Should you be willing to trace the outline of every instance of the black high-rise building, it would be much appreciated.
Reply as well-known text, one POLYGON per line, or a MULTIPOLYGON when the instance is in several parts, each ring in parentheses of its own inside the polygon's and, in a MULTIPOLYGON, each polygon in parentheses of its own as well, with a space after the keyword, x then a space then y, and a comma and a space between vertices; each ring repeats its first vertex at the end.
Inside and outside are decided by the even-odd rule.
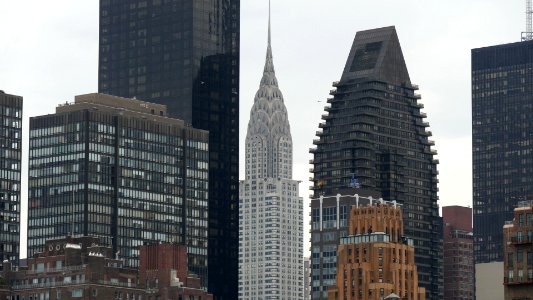
POLYGON ((209 131, 210 176, 209 180, 209 291, 218 299, 237 299, 238 265, 238 220, 239 82, 240 0, 152 0, 148 1, 100 0, 100 11, 99 92, 131 98, 136 97, 147 101, 167 105, 169 114, 190 123, 195 127, 209 131))
POLYGON ((3 270, 3 261, 8 261, 18 264, 20 249, 20 220, 21 190, 21 167, 22 145, 22 119, 23 99, 19 96, 7 94, 0 90, 0 200, 0 217, 1 221, 0 232, 0 270, 3 270))
POLYGON ((474 248, 475 263, 484 263, 503 260, 504 249, 502 228, 506 221, 513 219, 513 211, 519 201, 533 197, 533 41, 527 41, 481 48, 472 50, 472 116, 473 194, 474 248))
POLYGON ((174 242, 188 245, 189 269, 201 277, 203 285, 207 283, 208 219, 208 132, 193 128, 181 120, 167 117, 166 106, 142 101, 101 94, 89 94, 76 97, 75 103, 60 105, 54 114, 30 118, 30 129, 28 211, 28 256, 32 257, 37 252, 44 252, 46 240, 68 236, 98 236, 104 244, 113 248, 114 254, 125 260, 125 267, 139 267, 139 247, 145 244, 165 242, 174 242))
MULTIPOLYGON (((345 68, 340 81, 333 84, 336 89, 331 91, 332 98, 327 101, 332 105, 326 108, 327 114, 322 116, 324 122, 318 126, 323 130, 317 133, 319 138, 314 141, 317 149, 310 149, 314 156, 314 196, 335 194, 338 190, 354 185, 353 177, 357 178, 362 189, 380 194, 383 199, 389 201, 395 200, 403 204, 406 236, 414 237, 420 285, 428 290, 428 299, 442 299, 443 294, 442 251, 442 221, 439 215, 437 188, 437 162, 434 158, 436 152, 430 148, 434 144, 428 139, 432 132, 425 130, 430 125, 423 119, 427 116, 421 112, 420 96, 414 92, 419 88, 411 83, 395 28, 387 27, 357 33, 345 68)), ((313 299, 325 299, 327 286, 320 286, 314 295, 313 299)), ((325 211, 335 220, 337 211, 325 211)), ((313 281, 323 279, 313 277, 313 281)))

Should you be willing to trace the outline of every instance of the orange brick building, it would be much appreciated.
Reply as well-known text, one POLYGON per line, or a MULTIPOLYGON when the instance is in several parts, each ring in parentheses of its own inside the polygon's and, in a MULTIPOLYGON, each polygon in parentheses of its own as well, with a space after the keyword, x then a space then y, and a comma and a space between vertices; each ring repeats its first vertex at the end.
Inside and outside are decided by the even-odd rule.
POLYGON ((416 266, 414 262, 414 253, 413 240, 405 237, 402 212, 400 206, 394 202, 378 201, 363 206, 353 207, 350 213, 350 223, 348 237, 341 238, 337 253, 337 284, 328 290, 328 300, 334 300, 355 299, 360 300, 377 300, 386 298, 392 294, 397 294, 401 299, 416 300, 426 300, 426 289, 418 287, 418 275, 416 266))

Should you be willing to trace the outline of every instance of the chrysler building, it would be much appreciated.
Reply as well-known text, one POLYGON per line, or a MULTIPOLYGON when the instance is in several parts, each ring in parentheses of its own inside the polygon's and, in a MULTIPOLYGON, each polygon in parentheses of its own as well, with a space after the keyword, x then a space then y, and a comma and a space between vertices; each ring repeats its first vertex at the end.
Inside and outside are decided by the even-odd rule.
POLYGON ((239 213, 239 300, 280 299, 303 299, 303 201, 299 194, 299 181, 292 179, 292 140, 287 110, 275 74, 271 43, 270 15, 269 17, 267 54, 263 75, 251 110, 245 146, 246 164, 245 180, 240 182, 239 213))

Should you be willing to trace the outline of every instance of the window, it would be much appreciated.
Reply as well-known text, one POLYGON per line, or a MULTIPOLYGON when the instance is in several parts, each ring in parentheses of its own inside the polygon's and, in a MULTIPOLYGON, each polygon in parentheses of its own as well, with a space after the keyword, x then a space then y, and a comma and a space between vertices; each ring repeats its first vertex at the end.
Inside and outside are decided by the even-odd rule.
POLYGON ((76 298, 84 296, 83 295, 83 290, 81 289, 75 289, 73 290, 72 291, 72 297, 76 297, 76 298))
POLYGON ((517 263, 522 263, 523 259, 523 253, 522 251, 518 251, 517 254, 517 263))
POLYGON ((514 265, 514 257, 513 253, 509 253, 508 256, 508 261, 507 259, 508 264, 508 267, 513 267, 514 265))
POLYGON ((323 227, 324 229, 331 228, 335 228, 337 225, 337 208, 335 207, 324 207, 322 210, 323 216, 322 214, 323 222, 323 227))

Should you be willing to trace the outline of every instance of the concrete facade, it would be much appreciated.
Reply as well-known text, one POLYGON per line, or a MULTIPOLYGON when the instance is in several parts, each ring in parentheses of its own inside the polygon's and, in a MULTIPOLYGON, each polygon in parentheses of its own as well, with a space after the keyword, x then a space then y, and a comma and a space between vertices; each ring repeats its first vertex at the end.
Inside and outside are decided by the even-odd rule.
POLYGON ((503 262, 492 262, 490 263, 480 263, 475 265, 476 291, 476 299, 504 299, 504 289, 502 277, 504 276, 503 271, 503 262))

